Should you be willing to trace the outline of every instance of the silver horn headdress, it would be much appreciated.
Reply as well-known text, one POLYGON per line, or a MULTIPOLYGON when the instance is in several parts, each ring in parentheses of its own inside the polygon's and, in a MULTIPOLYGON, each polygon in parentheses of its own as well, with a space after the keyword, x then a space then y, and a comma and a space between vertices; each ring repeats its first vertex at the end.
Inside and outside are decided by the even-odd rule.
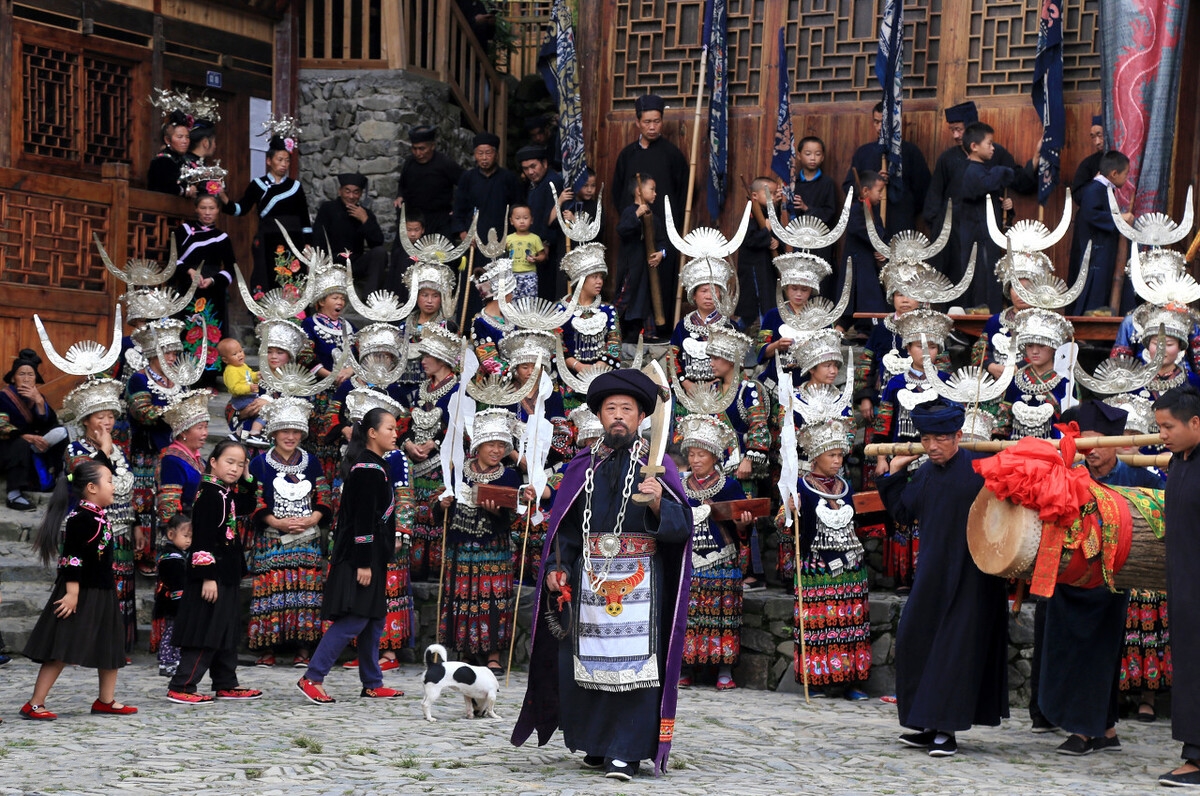
POLYGON ((883 283, 889 299, 897 292, 924 304, 948 304, 963 295, 972 284, 977 252, 977 243, 972 248, 967 267, 960 282, 956 285, 930 265, 921 261, 903 260, 889 261, 880 271, 880 279, 883 283))
POLYGON ((873 223, 866 223, 868 235, 875 249, 889 261, 922 262, 929 260, 941 252, 949 240, 952 221, 952 202, 948 202, 945 216, 940 234, 931 245, 926 235, 914 230, 903 230, 893 236, 890 243, 886 244, 880 239, 873 223))
POLYGON ((1073 304, 1081 294, 1085 286, 1090 263, 1091 245, 1090 240, 1085 249, 1075 284, 1070 288, 1050 270, 1036 275, 1018 276, 1010 281, 1010 287, 1023 301, 1031 306, 1046 309, 1059 309, 1073 304))
POLYGON ((555 335, 555 342, 557 358, 557 369, 559 377, 565 386, 573 392, 581 396, 586 395, 590 383, 596 378, 613 369, 610 365, 604 362, 598 362, 587 365, 578 373, 572 372, 566 362, 566 356, 561 335, 555 335))
MULTIPOLYGON (((498 235, 496 228, 490 228, 487 233, 487 238, 486 242, 479 238, 477 231, 474 233, 473 238, 477 248, 482 255, 489 260, 493 260, 504 255, 507 250, 506 237, 498 235)), ((509 215, 509 208, 506 206, 504 217, 506 220, 509 215)))
POLYGON ((1062 216, 1057 227, 1052 232, 1039 220, 1023 219, 1012 226, 1006 234, 999 229, 990 194, 985 203, 987 226, 990 237, 995 244, 1005 249, 1006 253, 995 264, 996 275, 1003 284, 1025 278, 1031 278, 1043 273, 1054 274, 1053 265, 1044 251, 1058 243, 1064 236, 1069 227, 1072 213, 1071 193, 1068 187, 1062 216))
POLYGON ((1154 378, 1164 363, 1165 355, 1165 346, 1158 346, 1153 361, 1145 363, 1133 357, 1123 356, 1106 359, 1099 364, 1093 374, 1089 374, 1077 360, 1074 365, 1074 375, 1078 383, 1094 394, 1103 396, 1134 392, 1143 388, 1154 378))
POLYGON ((340 353, 343 361, 349 364, 359 377, 371 384, 384 386, 393 384, 402 376, 407 367, 408 358, 407 354, 408 342, 402 330, 388 323, 373 323, 359 330, 355 336, 359 351, 358 356, 354 355, 348 334, 343 330, 343 345, 340 353), (368 356, 377 353, 389 354, 395 359, 391 366, 366 361, 368 356))
POLYGON ((717 414, 725 411, 734 399, 741 384, 741 379, 735 375, 731 384, 719 391, 713 389, 711 384, 700 383, 695 394, 689 394, 679 380, 676 361, 673 349, 669 348, 667 352, 668 366, 673 392, 679 401, 691 414, 717 414))
MULTIPOLYGON (((599 231, 602 217, 602 201, 603 187, 597 194, 596 218, 592 220, 586 212, 578 212, 574 221, 568 222, 564 219, 560 207, 557 217, 560 227, 567 238, 577 243, 588 243, 595 239, 599 231)), ((558 204, 558 193, 552 181, 550 182, 550 188, 556 207, 558 204)))
POLYGON ((767 208, 770 226, 774 234, 784 243, 795 249, 809 251, 822 249, 831 246, 841 238, 847 226, 853 202, 853 195, 848 193, 841 215, 834 229, 830 230, 822 220, 813 215, 803 215, 792 218, 786 226, 780 223, 775 212, 773 203, 768 203, 767 208))
POLYGON ((580 280, 575 284, 575 289, 566 304, 560 307, 559 302, 549 301, 540 297, 524 296, 509 303, 505 291, 498 291, 495 296, 502 314, 507 320, 524 329, 534 329, 544 331, 558 329, 570 319, 578 306, 578 300, 581 294, 584 282, 580 280))
POLYGON ((98 233, 93 233, 93 239, 106 269, 116 277, 132 288, 156 287, 165 283, 173 276, 178 264, 176 245, 174 235, 170 236, 168 265, 164 266, 151 259, 131 258, 127 260, 124 268, 120 269, 115 266, 101 243, 98 233))
POLYGON ((1162 305, 1174 304, 1183 305, 1190 304, 1200 299, 1200 287, 1192 277, 1184 271, 1174 274, 1161 274, 1159 278, 1152 283, 1148 283, 1144 276, 1137 244, 1132 242, 1129 249, 1129 261, 1130 277, 1138 296, 1153 304, 1162 305))
POLYGON ((494 373, 482 380, 471 380, 466 385, 466 392, 470 397, 483 404, 495 407, 511 406, 523 400, 538 385, 542 373, 547 364, 539 357, 532 374, 523 384, 517 385, 512 377, 512 373, 506 374, 494 373))
POLYGON ((163 354, 170 350, 178 350, 159 337, 157 349, 159 368, 163 374, 173 382, 185 388, 189 388, 198 381, 207 368, 208 334, 208 325, 201 317, 201 345, 198 355, 193 355, 180 351, 176 364, 172 365, 163 354))
POLYGON ((90 340, 79 341, 69 347, 64 355, 60 356, 54 347, 39 316, 35 312, 33 319, 43 350, 51 364, 64 373, 74 376, 94 377, 112 368, 118 360, 121 350, 122 324, 122 313, 120 305, 116 305, 112 345, 107 348, 100 343, 90 340))
MULTIPOLYGON (((457 245, 441 234, 434 233, 423 236, 414 243, 409 241, 406 235, 398 236, 404 251, 418 262, 444 264, 458 260, 465 254, 475 239, 476 227, 478 220, 478 211, 476 211, 466 235, 457 245)), ((406 210, 401 206, 401 228, 406 224, 406 210)))
POLYGON ((706 257, 715 258, 726 258, 739 248, 747 232, 752 210, 752 203, 748 201, 739 226, 732 239, 726 239, 721 231, 712 227, 697 227, 681 238, 675 226, 669 197, 664 197, 664 203, 667 233, 672 244, 680 254, 690 259, 706 257))
POLYGON ((1194 212, 1193 207, 1193 187, 1189 186, 1185 202, 1184 218, 1178 224, 1169 216, 1163 213, 1155 212, 1141 215, 1136 218, 1132 226, 1122 218, 1113 187, 1108 189, 1109 206, 1114 224, 1124 237, 1133 242, 1148 246, 1159 247, 1167 246, 1183 240, 1190 232, 1193 225, 1194 212))
POLYGON ((307 278, 303 279, 304 287, 294 296, 288 297, 283 287, 275 288, 267 292, 257 300, 253 297, 239 268, 233 268, 242 298, 248 310, 256 317, 264 321, 294 319, 310 305, 312 297, 312 279, 307 278))

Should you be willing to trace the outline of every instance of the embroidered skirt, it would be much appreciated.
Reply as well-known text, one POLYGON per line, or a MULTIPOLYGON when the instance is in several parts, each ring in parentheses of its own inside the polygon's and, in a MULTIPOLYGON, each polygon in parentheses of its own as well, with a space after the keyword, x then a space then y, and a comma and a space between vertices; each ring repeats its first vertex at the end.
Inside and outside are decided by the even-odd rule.
POLYGON ((134 528, 143 531, 144 539, 141 548, 134 551, 136 560, 147 564, 153 570, 156 558, 155 527, 156 466, 158 457, 156 453, 142 450, 134 450, 129 457, 129 467, 134 478, 132 492, 132 507, 134 515, 134 528))
POLYGON ((414 628, 415 623, 414 604, 409 575, 408 551, 399 550, 388 565, 385 590, 386 598, 386 612, 383 631, 380 640, 380 650, 398 650, 412 645, 415 633, 414 628))
POLYGON ((446 550, 446 582, 439 620, 442 624, 442 637, 447 645, 463 653, 484 653, 502 650, 511 638, 513 619, 513 583, 511 538, 506 534, 501 537, 451 543, 446 550))
POLYGON ((742 625, 743 593, 742 571, 735 560, 692 572, 686 634, 684 639, 683 662, 688 665, 711 664, 736 665, 740 654, 740 633, 742 625))
POLYGON ((802 658, 800 650, 800 612, 802 607, 805 650, 807 658, 808 680, 810 687, 839 683, 852 684, 868 680, 871 662, 871 645, 867 574, 865 563, 835 576, 830 575, 823 562, 816 563, 806 560, 801 567, 801 599, 796 601, 794 612, 794 670, 797 682, 802 682, 802 658))
POLYGON ((341 461, 341 437, 338 436, 331 441, 327 441, 331 431, 338 422, 338 404, 333 400, 332 391, 328 390, 316 394, 312 398, 313 408, 309 423, 309 433, 306 443, 306 448, 320 463, 327 482, 331 487, 330 499, 332 516, 337 517, 341 493, 340 489, 332 489, 335 483, 340 483, 339 472, 341 461))
POLYGON ((1121 691, 1160 691, 1170 688, 1172 680, 1172 668, 1166 592, 1140 589, 1130 589, 1128 611, 1119 678, 1119 683, 1121 691))
POLYGON ((522 549, 525 530, 525 516, 518 516, 512 527, 513 559, 514 580, 532 585, 539 583, 540 563, 548 528, 549 515, 547 513, 542 522, 531 525, 527 539, 524 543, 524 561, 522 567, 522 549))
POLYGON ((434 518, 432 509, 433 495, 443 487, 440 469, 435 468, 426 475, 414 475, 412 480, 414 501, 416 508, 411 547, 409 551, 409 573, 412 581, 438 580, 442 561, 442 523, 434 518))
POLYGON ((122 533, 115 534, 113 540, 113 575, 119 610, 124 622, 124 644, 127 653, 132 651, 137 642, 137 610, 135 594, 135 554, 133 540, 133 526, 126 527, 122 533))
POLYGON ((105 670, 122 668, 125 664, 124 628, 115 590, 80 587, 76 612, 63 620, 56 616, 54 603, 66 594, 66 584, 60 580, 55 585, 22 653, 35 662, 59 661, 66 664, 105 670))
POLYGON ((284 645, 313 648, 321 635, 320 611, 324 588, 325 562, 321 555, 319 537, 284 546, 277 537, 260 530, 255 536, 254 551, 252 560, 253 588, 248 629, 248 645, 251 650, 262 650, 284 645))

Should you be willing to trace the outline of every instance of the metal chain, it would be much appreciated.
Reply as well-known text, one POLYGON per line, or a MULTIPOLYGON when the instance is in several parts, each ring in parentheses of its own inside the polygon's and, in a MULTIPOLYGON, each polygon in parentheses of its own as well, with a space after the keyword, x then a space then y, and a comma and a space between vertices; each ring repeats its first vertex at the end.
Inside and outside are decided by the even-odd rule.
MULTIPOLYGON (((586 470, 585 481, 585 502, 582 526, 583 558, 584 570, 589 576, 593 575, 590 546, 590 529, 592 512, 591 507, 594 484, 595 463, 586 470)), ((625 514, 632 494, 632 488, 641 447, 639 439, 634 442, 630 450, 630 463, 623 486, 621 503, 612 535, 619 539, 622 531, 625 514)), ((612 564, 612 557, 606 555, 604 569, 600 577, 589 577, 590 585, 595 592, 597 585, 608 580, 612 564)), ((593 447, 593 457, 598 453, 601 442, 598 440, 593 447)))

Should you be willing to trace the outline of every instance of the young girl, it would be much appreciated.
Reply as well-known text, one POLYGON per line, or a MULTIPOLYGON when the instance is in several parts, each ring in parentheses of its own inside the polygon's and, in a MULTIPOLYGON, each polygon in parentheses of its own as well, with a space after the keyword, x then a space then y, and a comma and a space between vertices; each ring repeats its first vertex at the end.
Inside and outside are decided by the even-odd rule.
POLYGON ((138 709, 115 701, 117 670, 125 665, 124 630, 114 585, 112 565, 112 532, 105 511, 115 497, 112 474, 106 465, 91 459, 78 463, 71 474, 59 478, 46 514, 33 543, 45 565, 59 555, 57 581, 24 649, 25 656, 41 664, 31 699, 20 710, 22 717, 33 720, 54 720, 57 716, 45 708, 45 699, 66 665, 98 669, 99 696, 90 707, 93 714, 131 715, 138 709), (60 556, 58 547, 64 514, 66 519, 60 556), (77 504, 67 513, 73 499, 77 504))
MULTIPOLYGON (((354 336, 354 327, 340 316, 347 303, 345 268, 335 264, 312 276, 318 282, 313 302, 313 312, 301 322, 302 327, 310 339, 315 360, 315 374, 322 379, 328 377, 336 366, 337 355, 346 345, 344 335, 354 336)), ((338 422, 338 409, 334 397, 336 386, 341 386, 354 372, 348 365, 336 374, 335 387, 311 396, 312 412, 309 419, 308 446, 322 468, 327 483, 334 484, 340 463, 341 438, 330 436, 338 422)))
POLYGON ((821 282, 832 274, 830 266, 822 260, 806 253, 790 253, 777 256, 772 260, 779 273, 779 286, 786 304, 766 310, 757 338, 757 363, 764 367, 758 378, 774 395, 778 382, 776 354, 786 369, 794 366, 794 359, 791 353, 797 330, 784 324, 783 312, 793 315, 802 312, 813 295, 819 290, 821 282))
POLYGON ((511 302, 516 286, 511 260, 499 258, 491 263, 487 269, 476 278, 476 285, 486 305, 472 320, 471 341, 480 364, 478 374, 479 378, 486 378, 489 374, 506 372, 507 365, 500 356, 498 345, 504 335, 515 330, 515 325, 504 317, 499 306, 498 296, 505 295, 507 300, 511 302))
MULTIPOLYGON (((604 245, 597 243, 586 243, 576 247, 564 255, 560 266, 572 286, 582 282, 576 310, 562 328, 564 360, 559 366, 565 366, 576 374, 599 363, 615 368, 620 367, 621 341, 621 324, 615 307, 602 301, 601 293, 607 274, 604 245)), ((584 397, 569 389, 563 396, 564 407, 569 411, 582 404, 584 397)))
POLYGON ((718 666, 717 691, 736 689, 731 672, 740 655, 740 634, 742 623, 743 584, 736 540, 753 523, 753 516, 745 511, 732 522, 718 523, 709 518, 708 503, 745 499, 745 494, 736 479, 726 477, 718 468, 728 449, 737 444, 733 431, 720 420, 708 415, 689 415, 681 422, 683 438, 681 446, 691 470, 683 475, 684 489, 693 510, 691 597, 689 603, 680 687, 692 685, 695 666, 714 665, 718 666))
POLYGON ((650 293, 650 279, 659 277, 656 267, 662 262, 668 242, 664 218, 653 216, 652 206, 657 198, 655 179, 647 173, 634 174, 630 187, 634 201, 622 210, 616 229, 620 242, 618 257, 618 288, 615 306, 624 324, 623 342, 633 344, 644 333, 647 338, 653 338, 665 331, 656 328, 650 293), (653 252, 648 256, 644 217, 652 216, 654 233, 653 252))
POLYGON ((158 560, 158 577, 155 590, 150 650, 157 653, 160 676, 173 677, 177 672, 180 655, 179 647, 174 643, 174 622, 187 578, 187 554, 192 542, 192 527, 189 515, 180 513, 173 516, 167 526, 167 542, 158 560))
POLYGON ((274 257, 281 255, 291 262, 291 255, 286 252, 284 239, 276 223, 281 223, 297 246, 305 246, 312 232, 305 192, 300 182, 288 176, 293 153, 296 149, 294 138, 273 135, 269 140, 266 156, 267 174, 251 181, 238 202, 232 202, 226 192, 222 191, 219 196, 223 212, 236 216, 246 215, 256 210, 259 219, 258 228, 252 245, 253 269, 251 284, 253 294, 263 293, 278 286, 274 269, 274 257))
POLYGON ((211 703, 214 696, 197 693, 198 684, 210 668, 217 700, 253 700, 261 698, 262 691, 239 686, 236 672, 238 647, 241 640, 240 621, 239 584, 247 569, 236 517, 252 512, 256 496, 247 489, 239 487, 246 464, 246 452, 242 444, 229 438, 219 441, 208 460, 208 472, 203 476, 193 508, 193 542, 188 575, 174 626, 174 641, 182 650, 177 672, 170 682, 167 697, 169 701, 189 705, 211 703))
MULTIPOLYGON (((792 521, 799 523, 800 549, 800 589, 795 605, 795 644, 794 671, 797 682, 803 682, 803 667, 807 667, 809 688, 821 693, 831 686, 840 686, 846 699, 857 701, 868 698, 861 688, 868 679, 871 660, 870 616, 868 606, 868 576, 864 550, 855 530, 852 490, 848 481, 839 475, 853 429, 853 419, 838 412, 821 418, 813 418, 800 431, 800 441, 811 465, 810 472, 801 477, 797 485, 798 506, 792 521), (802 615, 806 660, 801 657, 800 637, 802 615)), ((794 528, 785 527, 782 508, 776 520, 782 534, 794 535, 794 528)))
POLYGON ((423 378, 421 363, 423 356, 416 350, 423 331, 427 325, 440 325, 457 332, 457 323, 449 317, 453 307, 455 276, 447 267, 436 264, 420 263, 408 269, 403 276, 408 291, 417 293, 416 307, 404 322, 403 329, 407 347, 405 354, 407 358, 406 369, 399 379, 399 385, 405 392, 416 391, 423 378))
POLYGON ((1027 436, 1049 439, 1052 435, 1053 425, 1058 422, 1069 385, 1066 374, 1058 374, 1054 367, 1055 351, 1073 337, 1073 326, 1062 316, 1049 310, 1033 307, 1016 314, 1016 341, 1019 351, 1028 364, 1017 371, 999 407, 997 433, 1001 438, 1018 439, 1027 436))
POLYGON ((728 325, 720 308, 733 277, 728 262, 723 258, 700 258, 689 262, 682 270, 680 278, 683 284, 687 301, 695 305, 695 310, 679 321, 669 341, 675 358, 677 372, 685 389, 692 392, 696 383, 712 381, 713 376, 711 364, 706 351, 706 344, 711 328, 728 325))
POLYGON ((402 696, 403 692, 383 686, 383 677, 374 651, 378 650, 386 612, 386 569, 396 549, 394 494, 384 456, 395 448, 397 435, 395 416, 378 406, 368 411, 356 425, 342 465, 343 495, 338 514, 332 558, 322 606, 323 618, 333 623, 328 626, 304 674, 296 684, 305 697, 317 704, 334 703, 322 684, 344 648, 356 638, 360 655, 359 675, 363 686, 360 696, 371 698, 392 698, 402 696))
POLYGON ((184 323, 183 344, 185 352, 198 356, 201 348, 201 334, 207 333, 208 344, 206 368, 214 373, 221 368, 216 344, 222 339, 227 328, 227 296, 229 286, 233 284, 236 259, 231 241, 227 233, 216 228, 220 207, 216 196, 201 193, 196 200, 196 222, 180 224, 173 232, 178 260, 172 286, 182 296, 191 286, 194 277, 199 276, 200 281, 191 303, 176 317, 184 323))
MULTIPOLYGON (((438 617, 444 631, 439 635, 463 657, 486 658, 486 665, 496 674, 504 674, 499 653, 508 643, 513 631, 513 549, 510 531, 516 513, 489 500, 476 504, 470 493, 456 496, 444 492, 439 499, 444 512, 454 503, 446 552, 446 583, 438 617)), ((523 480, 518 472, 502 463, 513 449, 512 415, 507 409, 490 409, 475 414, 471 437, 471 457, 464 467, 464 487, 473 487, 480 484, 519 488, 523 480)))

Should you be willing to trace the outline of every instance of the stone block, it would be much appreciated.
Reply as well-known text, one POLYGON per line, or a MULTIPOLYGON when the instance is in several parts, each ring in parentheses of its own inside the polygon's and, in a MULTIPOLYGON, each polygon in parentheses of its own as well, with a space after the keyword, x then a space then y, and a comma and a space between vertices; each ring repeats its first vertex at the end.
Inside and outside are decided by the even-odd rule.
POLYGON ((769 622, 767 629, 777 639, 782 638, 791 639, 793 635, 793 626, 791 622, 777 621, 769 622))
POLYGON ((781 679, 790 673, 792 664, 789 660, 778 657, 776 657, 772 664, 768 683, 777 690, 781 679))
POLYGON ((397 157, 385 157, 383 158, 376 158, 360 162, 356 170, 364 175, 385 174, 391 174, 398 170, 401 160, 397 157))
POLYGON ((1034 642, 1034 611, 1032 605, 1027 604, 1022 606, 1020 613, 1015 616, 1010 615, 1009 624, 1009 636, 1011 644, 1019 646, 1031 646, 1034 642))
POLYGON ((895 671, 893 666, 884 665, 878 666, 873 663, 865 689, 872 697, 895 693, 895 671))
POLYGON ((869 605, 869 621, 872 626, 887 624, 894 624, 897 613, 895 600, 889 595, 871 595, 869 605))
POLYGON ((790 658, 794 655, 795 647, 795 641, 792 640, 780 642, 776 647, 776 653, 781 656, 785 656, 790 658))
POLYGON ((357 141, 366 142, 385 140, 390 141, 395 140, 398 130, 398 124, 382 121, 372 120, 360 123, 355 131, 354 136, 357 141))
POLYGON ((768 597, 767 593, 761 590, 757 592, 752 592, 745 594, 743 602, 743 615, 762 616, 765 611, 765 607, 768 597))
POLYGON ((872 655, 872 665, 881 664, 889 664, 893 662, 894 651, 893 648, 893 638, 890 633, 886 633, 873 640, 871 645, 872 655))
POLYGON ((781 672, 776 682, 776 691, 781 693, 798 694, 803 694, 803 684, 796 681, 792 666, 788 665, 783 672, 781 672))
POLYGON ((763 630, 755 628, 743 628, 741 642, 743 650, 752 650, 762 653, 769 653, 773 652, 776 646, 776 641, 772 635, 763 630))
POLYGON ((743 687, 765 690, 769 688, 768 678, 771 656, 743 652, 733 672, 735 681, 743 687))
POLYGON ((794 617, 795 605, 795 599, 789 596, 773 593, 767 600, 764 607, 764 615, 769 620, 778 620, 785 619, 790 620, 794 617))

